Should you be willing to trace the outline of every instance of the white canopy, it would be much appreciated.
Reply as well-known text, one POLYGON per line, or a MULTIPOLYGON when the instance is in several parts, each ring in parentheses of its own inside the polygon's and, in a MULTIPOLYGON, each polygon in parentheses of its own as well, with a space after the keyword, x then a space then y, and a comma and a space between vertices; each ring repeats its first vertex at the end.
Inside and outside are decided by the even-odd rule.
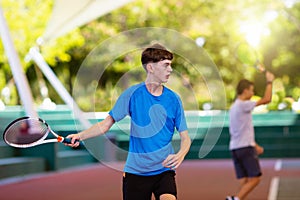
POLYGON ((122 6, 134 0, 56 0, 54 4, 52 15, 49 21, 44 34, 42 38, 45 42, 54 39, 67 33, 72 30, 100 17, 108 13, 113 10, 122 6))
MULTIPOLYGON (((46 42, 52 40, 69 32, 76 28, 81 26, 103 15, 108 13, 113 10, 126 4, 134 0, 55 0, 52 15, 49 21, 43 36, 42 37, 42 42, 46 42)), ((88 120, 83 117, 80 109, 75 102, 72 97, 67 91, 48 65, 45 61, 43 57, 37 48, 34 47, 30 49, 29 54, 28 54, 32 60, 34 60, 44 74, 61 97, 70 108, 74 111, 74 115, 79 119, 84 127, 87 128, 91 125, 88 120)))
MULTIPOLYGON (((42 39, 46 42, 52 40, 69 32, 76 28, 81 26, 97 18, 106 14, 111 11, 128 3, 134 0, 55 0, 52 16, 49 21, 42 39)), ((34 117, 38 117, 38 114, 34 108, 33 100, 30 88, 27 80, 25 76, 18 56, 13 44, 2 10, 0 5, 0 36, 4 44, 5 50, 7 54, 20 97, 25 108, 27 115, 34 117)), ((34 60, 44 74, 68 106, 74 111, 74 115, 79 119, 84 128, 89 128, 91 125, 89 121, 82 114, 82 112, 72 97, 64 87, 48 65, 36 47, 32 47, 27 56, 34 60)), ((103 143, 103 137, 99 141, 103 143)), ((98 142, 97 146, 99 146, 98 142)))

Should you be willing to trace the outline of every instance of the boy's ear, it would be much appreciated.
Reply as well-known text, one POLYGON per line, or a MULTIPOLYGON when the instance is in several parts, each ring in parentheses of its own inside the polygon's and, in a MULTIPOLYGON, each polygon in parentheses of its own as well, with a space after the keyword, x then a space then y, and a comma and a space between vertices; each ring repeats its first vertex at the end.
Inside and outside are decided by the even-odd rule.
POLYGON ((148 63, 146 66, 147 72, 152 73, 153 71, 153 63, 148 63))

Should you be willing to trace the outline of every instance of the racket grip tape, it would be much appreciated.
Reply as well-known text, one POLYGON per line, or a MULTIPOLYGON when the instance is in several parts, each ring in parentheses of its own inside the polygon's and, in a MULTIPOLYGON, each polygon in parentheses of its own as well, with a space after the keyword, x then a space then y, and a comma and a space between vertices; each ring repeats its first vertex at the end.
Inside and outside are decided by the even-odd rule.
MULTIPOLYGON (((71 141, 73 140, 69 138, 65 138, 61 137, 61 142, 64 143, 69 144, 73 143, 71 141)), ((82 143, 78 140, 75 140, 75 142, 79 142, 80 144, 82 143)))

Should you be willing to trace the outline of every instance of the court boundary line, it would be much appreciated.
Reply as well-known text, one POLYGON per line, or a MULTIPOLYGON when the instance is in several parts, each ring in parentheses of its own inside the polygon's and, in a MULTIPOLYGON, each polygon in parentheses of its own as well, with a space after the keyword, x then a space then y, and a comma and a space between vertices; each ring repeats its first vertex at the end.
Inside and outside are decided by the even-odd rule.
MULTIPOLYGON (((277 200, 279 186, 280 178, 278 176, 274 176, 271 181, 268 195, 268 200, 277 200)), ((281 171, 282 167, 282 159, 277 159, 274 165, 274 170, 277 171, 281 171)))
POLYGON ((276 176, 272 178, 269 190, 268 199, 269 200, 277 200, 278 193, 278 189, 280 180, 280 178, 276 176))

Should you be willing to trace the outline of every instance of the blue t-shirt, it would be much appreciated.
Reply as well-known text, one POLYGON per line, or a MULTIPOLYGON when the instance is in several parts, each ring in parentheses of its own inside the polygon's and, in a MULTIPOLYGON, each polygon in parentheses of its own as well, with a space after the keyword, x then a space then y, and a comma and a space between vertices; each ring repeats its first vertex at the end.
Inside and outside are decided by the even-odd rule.
POLYGON ((121 120, 127 115, 131 117, 129 149, 128 155, 124 170, 126 172, 145 176, 158 174, 171 169, 163 167, 162 162, 166 159, 169 154, 173 154, 174 152, 171 141, 176 127, 178 133, 187 130, 186 121, 182 104, 179 96, 171 90, 164 86, 162 94, 159 96, 153 96, 147 89, 145 83, 140 83, 129 88, 122 93, 112 109, 109 113, 116 122, 121 120))

